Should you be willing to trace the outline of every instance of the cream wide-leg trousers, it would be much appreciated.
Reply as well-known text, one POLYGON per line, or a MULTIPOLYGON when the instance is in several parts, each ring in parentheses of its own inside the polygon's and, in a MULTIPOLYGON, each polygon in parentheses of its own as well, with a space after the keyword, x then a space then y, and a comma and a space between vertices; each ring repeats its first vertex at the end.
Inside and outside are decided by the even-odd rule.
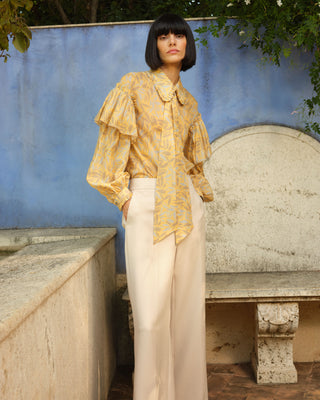
POLYGON ((153 216, 156 179, 148 178, 131 179, 130 188, 133 193, 126 221, 122 221, 125 227, 125 248, 128 289, 133 312, 135 365, 134 376, 134 400, 208 400, 205 341, 205 240, 204 207, 202 199, 196 192, 189 178, 189 184, 191 199, 194 230, 181 242, 175 245, 175 235, 171 234, 159 243, 153 244, 153 216))

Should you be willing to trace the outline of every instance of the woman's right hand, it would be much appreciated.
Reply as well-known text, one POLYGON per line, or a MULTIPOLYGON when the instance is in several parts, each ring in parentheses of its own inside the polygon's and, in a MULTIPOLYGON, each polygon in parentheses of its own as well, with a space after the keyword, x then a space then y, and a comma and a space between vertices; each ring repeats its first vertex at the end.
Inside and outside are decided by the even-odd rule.
POLYGON ((130 205, 131 199, 127 200, 124 204, 122 208, 123 215, 125 219, 126 220, 127 220, 127 216, 129 207, 130 205))

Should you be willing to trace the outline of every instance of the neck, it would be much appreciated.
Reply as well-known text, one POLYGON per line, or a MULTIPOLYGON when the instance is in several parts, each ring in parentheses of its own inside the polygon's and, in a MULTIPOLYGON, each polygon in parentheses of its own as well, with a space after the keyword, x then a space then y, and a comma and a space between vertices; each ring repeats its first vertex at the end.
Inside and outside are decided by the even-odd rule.
POLYGON ((162 71, 166 74, 173 84, 176 84, 179 80, 179 74, 181 69, 181 65, 178 66, 174 64, 170 64, 170 65, 167 64, 160 67, 162 71))

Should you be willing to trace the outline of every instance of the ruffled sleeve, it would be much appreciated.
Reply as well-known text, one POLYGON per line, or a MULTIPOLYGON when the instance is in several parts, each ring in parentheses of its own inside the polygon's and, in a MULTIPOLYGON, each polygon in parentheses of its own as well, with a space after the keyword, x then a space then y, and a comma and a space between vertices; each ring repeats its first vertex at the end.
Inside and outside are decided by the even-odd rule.
POLYGON ((204 175, 203 166, 204 161, 210 157, 212 153, 206 128, 200 114, 199 114, 189 130, 189 135, 185 150, 185 157, 194 165, 188 172, 191 178, 196 191, 201 196, 204 201, 208 202, 213 200, 213 195, 211 187, 204 175))
POLYGON ((109 126, 114 128, 118 130, 122 135, 126 135, 130 136, 132 140, 136 140, 137 134, 136 121, 134 105, 130 95, 120 88, 120 84, 115 88, 111 91, 105 100, 101 108, 95 118, 95 122, 100 126, 109 126))
POLYGON ((134 104, 130 96, 126 91, 122 80, 109 94, 105 100, 94 121, 100 126, 99 136, 94 155, 87 174, 87 180, 89 184, 97 190, 121 210, 124 203, 131 198, 132 194, 128 187, 130 176, 126 169, 129 157, 131 142, 137 138, 137 133, 134 104))

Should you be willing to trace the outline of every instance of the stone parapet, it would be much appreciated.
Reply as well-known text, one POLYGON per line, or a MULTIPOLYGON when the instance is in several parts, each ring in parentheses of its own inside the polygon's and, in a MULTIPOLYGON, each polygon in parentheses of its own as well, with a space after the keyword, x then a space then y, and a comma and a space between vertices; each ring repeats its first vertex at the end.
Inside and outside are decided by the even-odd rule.
POLYGON ((17 251, 17 243, 24 248, 0 262, 0 399, 5 400, 40 399, 65 399, 90 400, 104 397, 108 391, 115 368, 114 324, 113 307, 115 288, 115 254, 114 243, 115 229, 97 228, 92 229, 0 230, 0 244, 10 251, 10 242, 17 251))

